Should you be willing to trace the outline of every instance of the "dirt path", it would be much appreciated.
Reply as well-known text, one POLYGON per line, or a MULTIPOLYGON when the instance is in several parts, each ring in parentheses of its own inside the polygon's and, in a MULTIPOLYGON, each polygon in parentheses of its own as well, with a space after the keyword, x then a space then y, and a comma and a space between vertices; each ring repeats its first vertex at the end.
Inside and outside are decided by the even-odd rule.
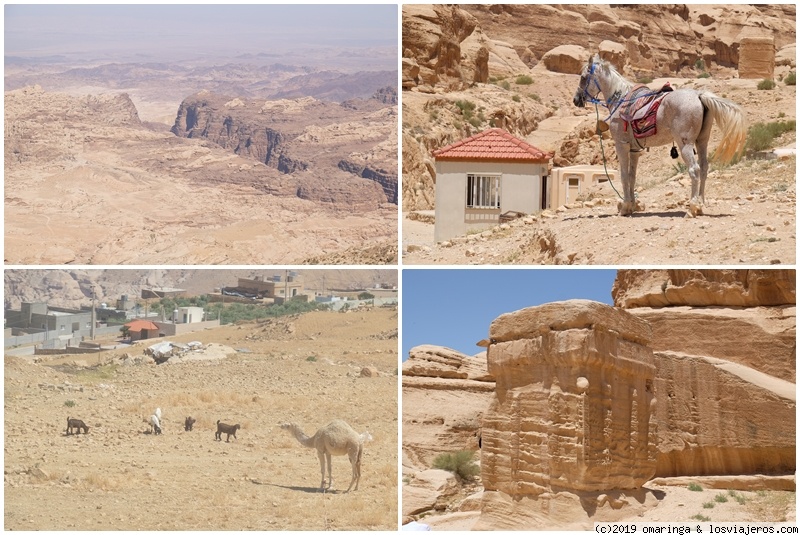
MULTIPOLYGON (((397 523, 397 311, 384 309, 344 313, 314 312, 292 319, 232 326, 174 338, 179 341, 213 342, 239 350, 223 359, 178 364, 92 367, 50 366, 15 357, 5 357, 5 528, 16 530, 190 530, 395 530, 397 523), (343 494, 350 481, 351 467, 346 457, 333 457, 333 492, 318 493, 320 477, 316 451, 304 447, 277 426, 284 421, 296 421, 308 435, 333 418, 345 419, 360 433, 368 429, 374 439, 365 446, 359 490, 343 494), (214 441, 216 420, 242 424, 236 439, 214 441), (142 419, 157 407, 163 409, 163 435, 151 435, 142 419), (88 435, 65 435, 66 417, 81 417, 91 428, 88 435), (192 432, 183 431, 183 419, 190 414, 198 420, 192 432), (376 368, 379 377, 361 377, 363 367, 376 368)), ((141 346, 126 350, 133 356, 141 355, 141 346)), ((123 349, 105 354, 109 359, 123 354, 123 349)))

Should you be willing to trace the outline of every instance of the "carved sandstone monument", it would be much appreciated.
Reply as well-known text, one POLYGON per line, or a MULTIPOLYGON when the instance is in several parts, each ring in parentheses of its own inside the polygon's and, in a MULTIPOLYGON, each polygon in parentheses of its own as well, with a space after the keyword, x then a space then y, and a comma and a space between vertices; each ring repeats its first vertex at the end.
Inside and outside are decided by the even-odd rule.
POLYGON ((647 347, 651 334, 648 323, 618 309, 591 301, 573 300, 528 308, 500 316, 491 324, 488 369, 496 379, 496 391, 483 422, 482 476, 485 489, 481 519, 476 529, 487 526, 516 529, 565 515, 577 521, 608 502, 615 503, 614 491, 640 488, 656 471, 655 367, 652 351, 647 347))
MULTIPOLYGON (((432 345, 414 347, 403 367, 403 426, 404 522, 422 518, 436 529, 588 529, 593 522, 638 518, 642 521, 689 520, 702 506, 680 497, 690 482, 711 489, 743 491, 754 505, 739 518, 757 521, 791 521, 794 517, 795 463, 796 439, 796 354, 795 269, 717 270, 686 269, 682 270, 620 270, 611 292, 615 306, 580 300, 551 303, 501 315, 490 326, 485 352, 472 357, 432 345), (429 483, 431 461, 439 454, 464 449, 479 451, 482 477, 459 490, 455 481, 436 487, 429 483), (783 501, 788 505, 774 510, 756 504, 783 501)), ((722 520, 728 512, 715 510, 712 519, 722 520)))

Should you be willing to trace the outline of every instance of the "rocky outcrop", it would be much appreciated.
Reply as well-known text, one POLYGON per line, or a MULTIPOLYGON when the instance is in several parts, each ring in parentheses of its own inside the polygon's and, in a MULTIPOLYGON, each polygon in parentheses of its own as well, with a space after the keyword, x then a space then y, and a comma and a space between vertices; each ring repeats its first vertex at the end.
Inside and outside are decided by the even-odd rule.
POLYGON ((651 346, 655 353, 659 427, 658 474, 666 476, 768 474, 794 472, 796 348, 795 270, 756 269, 752 270, 620 270, 612 290, 615 303, 652 326, 651 346))
POLYGON ((581 46, 571 45, 561 45, 545 53, 542 57, 542 61, 549 71, 568 74, 579 74, 590 56, 590 52, 581 46))
POLYGON ((485 488, 481 521, 489 524, 498 519, 507 529, 521 529, 537 515, 531 512, 558 508, 562 499, 566 510, 582 502, 599 509, 617 498, 608 498, 620 489, 638 489, 655 474, 657 435, 654 388, 655 370, 652 352, 648 349, 649 325, 627 313, 604 304, 581 300, 573 300, 532 307, 500 316, 490 325, 488 354, 489 371, 496 379, 496 391, 483 422, 482 477, 485 488))
POLYGON ((752 368, 720 359, 670 352, 656 352, 656 378, 655 387, 659 436, 656 476, 770 474, 792 474, 795 468, 795 436, 796 387, 794 383, 760 372, 752 368))
POLYGON ((655 76, 679 73, 683 69, 694 69, 698 60, 703 60, 706 67, 738 67, 740 42, 745 36, 774 37, 777 49, 795 42, 795 7, 791 5, 723 5, 708 6, 702 5, 563 5, 506 4, 502 5, 466 5, 462 8, 475 17, 481 31, 495 39, 510 43, 530 68, 539 62, 548 51, 565 44, 564 33, 570 34, 569 44, 583 47, 592 52, 598 51, 599 44, 613 36, 613 41, 625 48, 628 62, 624 72, 629 75, 645 70, 655 76))
POLYGON ((377 208, 380 204, 396 202, 397 181, 396 160, 396 110, 382 101, 392 100, 391 91, 383 91, 368 101, 352 100, 340 104, 319 101, 309 97, 291 100, 259 101, 228 97, 202 92, 185 99, 181 105, 172 131, 176 136, 206 139, 239 155, 254 159, 286 175, 281 192, 288 191, 301 198, 332 205, 347 210, 368 210, 377 208), (355 155, 368 154, 364 163, 355 163, 355 155))
POLYGON ((408 359, 402 365, 402 384, 404 405, 403 418, 403 466, 416 470, 429 468, 434 458, 442 453, 450 453, 461 450, 479 450, 478 440, 481 420, 494 390, 494 381, 487 371, 485 356, 470 357, 448 348, 426 345, 412 348, 408 359))
POLYGON ((723 269, 719 270, 705 269, 672 269, 668 270, 619 270, 611 292, 615 305, 627 309, 642 307, 658 308, 669 306, 690 306, 703 307, 716 306, 741 307, 795 305, 796 301, 795 270, 781 269, 723 269))

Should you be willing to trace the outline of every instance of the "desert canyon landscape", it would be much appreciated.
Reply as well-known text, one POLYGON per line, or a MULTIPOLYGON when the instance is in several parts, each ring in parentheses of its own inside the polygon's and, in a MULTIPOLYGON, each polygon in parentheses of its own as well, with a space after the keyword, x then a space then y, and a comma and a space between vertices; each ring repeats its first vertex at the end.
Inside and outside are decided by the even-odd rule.
POLYGON ((14 265, 337 264, 396 264, 398 184, 397 153, 397 48, 394 36, 379 29, 397 27, 393 6, 373 6, 348 19, 346 11, 322 8, 311 18, 304 8, 256 6, 202 6, 192 10, 193 26, 179 23, 186 14, 176 6, 126 7, 60 7, 43 14, 40 9, 15 6, 6 9, 5 88, 5 263, 14 265), (47 26, 59 12, 65 20, 100 20, 66 45, 56 38, 83 29, 81 25, 65 31, 47 26), (222 38, 193 47, 209 27, 222 38), (317 32, 312 26, 327 13, 332 22, 317 32), (149 24, 151 29, 137 33, 135 26, 149 24))
POLYGON ((648 522, 795 522, 796 394, 795 270, 731 270, 671 269, 667 270, 619 270, 611 292, 614 306, 586 300, 557 301, 500 315, 482 332, 462 334, 476 340, 484 338, 486 350, 471 357, 442 346, 422 345, 411 349, 402 369, 403 523, 418 521, 438 530, 588 530, 597 521, 648 522), (463 450, 475 452, 480 469, 474 479, 431 468, 437 456, 463 450))
MULTIPOLYGON (((398 446, 398 315, 397 306, 318 311, 239 322, 185 334, 127 344, 105 351, 81 354, 13 355, 7 346, 4 361, 4 528, 10 530, 311 530, 396 530, 398 514, 397 458, 398 446), (332 455, 333 486, 326 492, 320 492, 320 466, 315 448, 304 446, 280 425, 294 422, 308 436, 335 418, 346 421, 363 440, 359 489, 346 492, 352 476, 348 455, 332 455), (157 340, 182 344, 200 341, 202 348, 158 364, 143 351, 157 340), (234 436, 216 439, 217 421, 241 425, 234 436), (67 434, 67 417, 82 419, 89 433, 67 434), (156 435, 146 421, 159 407, 162 433, 156 435), (196 421, 189 432, 183 426, 188 415, 196 421)), ((65 307, 87 302, 86 288, 93 287, 106 298, 162 285, 182 286, 197 296, 203 288, 253 276, 253 271, 205 270, 6 270, 5 299, 38 300, 65 307)), ((362 287, 378 281, 397 284, 397 270, 328 270, 301 272, 310 288, 325 280, 331 287, 362 287)), ((98 340, 106 347, 116 344, 118 336, 98 340)))
MULTIPOLYGON (((402 251, 404 264, 771 265, 796 263, 795 53, 796 5, 403 5, 402 102, 402 251), (618 169, 616 153, 606 132, 601 149, 594 106, 577 109, 572 100, 578 86, 581 69, 594 52, 612 63, 626 79, 656 88, 667 82, 674 88, 706 89, 741 106, 748 126, 784 123, 788 130, 770 141, 765 150, 778 158, 757 159, 749 148, 745 158, 728 167, 711 166, 706 187, 706 217, 685 218, 691 183, 682 160, 671 159, 669 146, 651 148, 639 159, 636 193, 646 210, 631 217, 617 217, 617 195, 606 181, 582 191, 577 201, 437 244, 433 238, 436 172, 434 151, 496 126, 552 155, 551 166, 602 165, 604 152, 610 169, 618 169), (758 87, 766 77, 776 82, 772 90, 758 87)), ((711 151, 719 144, 719 128, 712 129, 711 151)))

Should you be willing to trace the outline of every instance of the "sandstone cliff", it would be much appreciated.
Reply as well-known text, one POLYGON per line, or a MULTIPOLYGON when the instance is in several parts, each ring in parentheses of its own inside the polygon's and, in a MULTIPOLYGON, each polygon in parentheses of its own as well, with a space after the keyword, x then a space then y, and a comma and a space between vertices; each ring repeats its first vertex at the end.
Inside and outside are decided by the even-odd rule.
POLYGON ((655 353, 659 430, 658 475, 782 474, 794 471, 796 351, 795 270, 620 270, 612 291, 616 305, 625 308, 633 315, 648 322, 652 328, 651 346, 655 353))
POLYGON ((396 141, 393 137, 396 120, 396 110, 377 99, 348 101, 342 104, 321 101, 310 97, 267 101, 225 97, 204 91, 186 98, 180 106, 172 132, 181 137, 206 139, 238 155, 256 160, 286 176, 281 192, 348 210, 373 209, 384 203, 397 201, 396 141))
MULTIPOLYGON (((472 369, 472 360, 445 348, 422 346, 415 348, 403 369, 403 436, 404 468, 411 476, 437 453, 463 448, 479 431, 481 438, 481 513, 473 529, 528 529, 532 526, 584 529, 591 521, 630 517, 658 503, 647 482, 656 477, 784 476, 794 474, 796 445, 795 270, 620 270, 613 291, 616 307, 580 300, 553 303, 500 315, 488 329, 487 368, 472 369), (480 417, 474 406, 477 378, 483 380, 480 417), (457 420, 470 420, 471 426, 456 425, 457 420)), ((408 490, 415 504, 440 504, 421 483, 408 490)), ((450 495, 454 492, 442 482, 440 493, 450 495)), ((458 505, 449 505, 448 511, 466 511, 458 505)))
POLYGON ((470 357, 448 348, 423 344, 412 349, 402 368, 402 382, 404 406, 403 417, 403 467, 412 470, 423 470, 430 467, 433 460, 437 455, 462 450, 478 450, 478 433, 480 429, 482 416, 488 405, 495 385, 493 379, 487 372, 485 356, 470 357))

